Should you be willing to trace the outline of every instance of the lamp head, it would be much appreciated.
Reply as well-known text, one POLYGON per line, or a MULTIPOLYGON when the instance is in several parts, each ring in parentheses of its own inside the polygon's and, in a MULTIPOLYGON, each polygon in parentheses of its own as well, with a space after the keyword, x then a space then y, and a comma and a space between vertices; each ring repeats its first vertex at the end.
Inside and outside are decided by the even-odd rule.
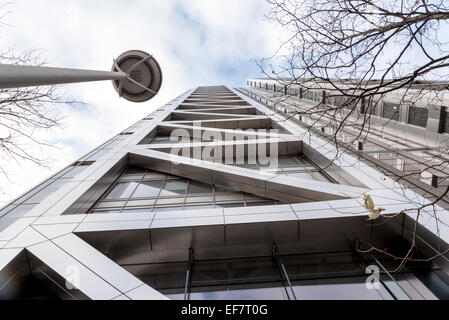
POLYGON ((119 96, 133 102, 143 102, 149 100, 155 96, 161 88, 162 80, 162 72, 160 66, 154 58, 146 52, 138 50, 131 50, 122 54, 115 60, 112 69, 113 72, 123 72, 129 75, 128 77, 118 80, 113 80, 114 89, 119 93, 119 96))

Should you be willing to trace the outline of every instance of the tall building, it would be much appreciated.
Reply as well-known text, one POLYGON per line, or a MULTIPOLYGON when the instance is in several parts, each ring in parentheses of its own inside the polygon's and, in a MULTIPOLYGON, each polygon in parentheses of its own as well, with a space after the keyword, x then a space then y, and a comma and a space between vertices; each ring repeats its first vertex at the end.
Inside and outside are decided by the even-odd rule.
MULTIPOLYGON (((5 299, 191 299, 445 299, 449 298, 448 264, 445 253, 431 260, 426 259, 447 248, 449 223, 444 206, 421 208, 428 200, 418 189, 423 186, 400 184, 387 174, 381 164, 392 164, 350 148, 337 161, 332 161, 339 144, 330 144, 325 138, 326 128, 309 128, 308 120, 288 115, 285 104, 279 104, 278 96, 295 99, 287 106, 292 113, 308 101, 299 96, 268 89, 269 80, 249 79, 247 88, 236 89, 223 86, 201 87, 187 91, 0 210, 0 298, 5 299), (410 256, 414 259, 399 269, 400 259, 409 250, 411 239, 415 239, 416 245, 410 256), (369 219, 378 208, 385 209, 377 219, 369 219), (417 208, 421 209, 414 234, 417 208), (375 207, 370 208, 368 194, 375 207)), ((436 193, 441 184, 432 176, 430 180, 436 193)), ((371 145, 365 145, 363 151, 370 151, 371 145)), ((403 147, 393 151, 401 155, 403 147)))

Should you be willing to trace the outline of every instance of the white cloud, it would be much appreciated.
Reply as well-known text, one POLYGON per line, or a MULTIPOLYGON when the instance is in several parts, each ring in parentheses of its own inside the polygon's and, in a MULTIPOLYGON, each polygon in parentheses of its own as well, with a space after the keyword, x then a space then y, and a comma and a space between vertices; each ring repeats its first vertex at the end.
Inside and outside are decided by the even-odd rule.
POLYGON ((256 0, 204 1, 200 0, 146 1, 121 1, 99 0, 95 1, 17 0, 9 8, 12 12, 3 20, 14 27, 3 28, 0 33, 0 46, 15 45, 18 51, 41 47, 53 66, 107 70, 111 68, 113 58, 129 49, 141 49, 154 55, 163 69, 164 80, 159 96, 144 104, 134 104, 118 98, 110 82, 67 85, 63 89, 70 97, 87 102, 86 108, 76 109, 65 106, 60 111, 65 118, 63 122, 64 129, 43 135, 51 141, 58 141, 58 148, 44 154, 55 159, 51 164, 51 169, 40 168, 28 163, 17 164, 11 163, 8 169, 11 181, 0 181, 0 187, 8 194, 0 196, 0 201, 4 202, 15 197, 80 157, 101 143, 188 89, 199 85, 216 84, 243 85, 246 77, 258 75, 258 67, 251 61, 270 56, 276 48, 277 35, 270 25, 262 20, 266 9, 264 1, 256 0))

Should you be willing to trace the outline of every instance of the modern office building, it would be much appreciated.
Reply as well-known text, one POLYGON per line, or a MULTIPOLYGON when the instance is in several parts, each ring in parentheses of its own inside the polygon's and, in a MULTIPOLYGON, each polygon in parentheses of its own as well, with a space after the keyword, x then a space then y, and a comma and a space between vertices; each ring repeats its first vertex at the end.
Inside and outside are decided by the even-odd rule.
MULTIPOLYGON (((426 126, 422 127, 423 120, 404 135, 398 136, 393 132, 406 123, 406 112, 401 113, 389 130, 374 136, 361 147, 351 148, 333 162, 338 145, 330 143, 326 137, 328 128, 315 123, 311 129, 311 120, 294 113, 310 102, 295 92, 278 92, 271 79, 249 79, 247 88, 234 89, 223 86, 201 87, 187 91, 0 210, 0 299, 291 299, 449 299, 449 265, 445 252, 449 238, 449 222, 444 199, 438 206, 420 208, 434 198, 444 185, 444 168, 437 168, 425 177, 409 175, 399 182, 389 173, 409 172, 423 160, 415 152, 432 153, 438 150, 431 145, 449 136, 434 127, 435 110, 428 111, 426 126), (376 207, 386 209, 378 219, 368 221, 369 210, 364 200, 369 194, 376 207), (413 259, 398 270, 402 257, 409 250, 411 241, 417 242, 410 255, 413 259), (409 134, 419 133, 421 140, 409 139, 409 134), (435 259, 427 259, 442 251, 435 259)), ((439 109, 439 121, 444 118, 443 109, 439 109)), ((389 113, 388 104, 383 104, 383 111, 389 113)))

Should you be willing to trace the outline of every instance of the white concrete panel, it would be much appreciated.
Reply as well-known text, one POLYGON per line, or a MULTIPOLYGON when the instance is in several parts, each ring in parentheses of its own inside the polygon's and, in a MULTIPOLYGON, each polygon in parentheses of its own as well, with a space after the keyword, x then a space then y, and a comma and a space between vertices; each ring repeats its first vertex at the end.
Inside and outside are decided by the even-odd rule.
POLYGON ((70 234, 53 240, 54 243, 95 273, 123 293, 143 285, 142 281, 141 281, 117 264, 95 249, 74 234, 70 234))
POLYGON ((31 253, 61 277, 74 284, 74 279, 69 279, 75 271, 77 276, 76 282, 78 289, 91 299, 98 300, 109 300, 122 294, 121 292, 85 266, 66 252, 51 242, 47 242, 39 244, 27 248, 31 253))

